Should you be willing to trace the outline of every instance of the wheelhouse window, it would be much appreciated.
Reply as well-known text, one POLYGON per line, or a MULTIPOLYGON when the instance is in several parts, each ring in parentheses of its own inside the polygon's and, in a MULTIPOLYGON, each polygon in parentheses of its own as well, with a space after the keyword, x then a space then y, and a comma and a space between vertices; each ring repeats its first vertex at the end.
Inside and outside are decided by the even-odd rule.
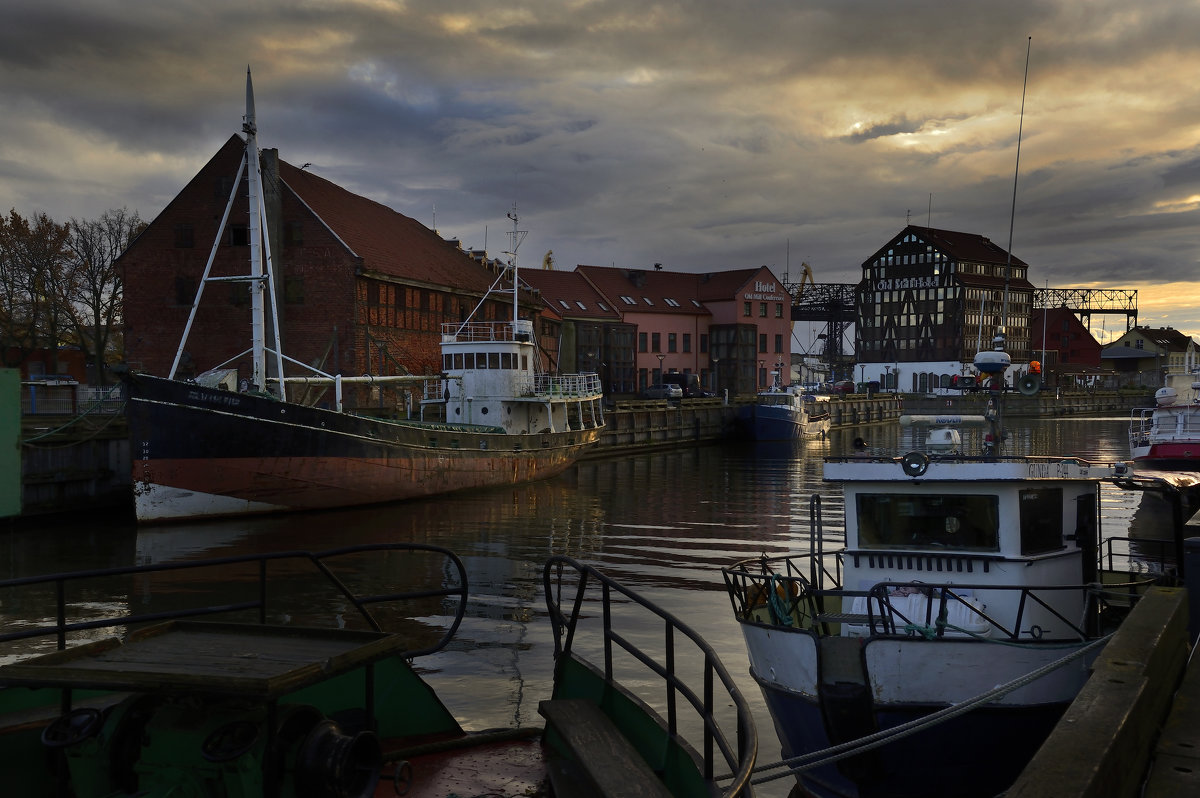
POLYGON ((858 542, 860 549, 945 550, 999 552, 999 500, 995 495, 954 495, 859 494, 857 498, 858 542))
POLYGON ((1061 550, 1065 548, 1063 536, 1063 496, 1061 488, 1035 488, 1020 491, 1019 505, 1020 509, 1021 555, 1029 555, 1061 550))

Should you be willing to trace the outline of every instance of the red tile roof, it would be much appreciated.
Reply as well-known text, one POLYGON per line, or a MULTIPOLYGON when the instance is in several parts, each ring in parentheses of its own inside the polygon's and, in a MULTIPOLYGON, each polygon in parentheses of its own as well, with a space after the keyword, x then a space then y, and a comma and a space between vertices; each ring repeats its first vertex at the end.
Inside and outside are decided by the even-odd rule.
MULTIPOLYGON (((660 313, 699 314, 707 315, 711 312, 703 304, 701 281, 708 275, 657 270, 646 270, 580 265, 575 269, 622 314, 636 311, 660 313), (623 301, 623 296, 632 299, 633 304, 623 301)), ((723 297, 708 293, 709 298, 729 299, 736 288, 743 284, 743 280, 738 282, 723 297)))
POLYGON ((565 317, 619 321, 620 315, 608 300, 603 296, 580 273, 530 268, 521 270, 520 280, 539 291, 546 305, 560 315, 565 317))
POLYGON ((310 208, 331 231, 341 239, 351 252, 361 258, 364 269, 408 280, 483 294, 496 276, 481 264, 422 224, 379 203, 352 193, 321 177, 280 160, 279 171, 284 185, 310 208))

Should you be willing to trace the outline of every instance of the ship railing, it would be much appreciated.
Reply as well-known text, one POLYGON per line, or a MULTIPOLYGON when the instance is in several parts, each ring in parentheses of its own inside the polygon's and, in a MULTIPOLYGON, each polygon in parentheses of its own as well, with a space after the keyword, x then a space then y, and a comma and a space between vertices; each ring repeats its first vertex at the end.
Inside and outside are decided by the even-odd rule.
MULTIPOLYGON (((595 373, 575 374, 540 374, 519 377, 508 383, 512 388, 512 394, 498 394, 494 396, 480 392, 472 394, 472 399, 509 399, 513 396, 545 400, 563 399, 568 400, 596 399, 602 395, 602 385, 599 375, 595 373)), ((422 402, 444 402, 450 391, 450 379, 432 378, 421 382, 422 402)))
POLYGON ((1177 544, 1175 540, 1160 538, 1140 538, 1114 536, 1105 538, 1101 548, 1101 569, 1111 574, 1122 575, 1129 578, 1151 576, 1168 585, 1176 583, 1179 578, 1179 570, 1177 544))
POLYGON ((667 732, 672 740, 686 740, 684 729, 702 725, 703 741, 699 752, 704 778, 732 779, 719 794, 726 797, 751 794, 749 779, 757 753, 757 733, 747 702, 712 647, 701 636, 676 617, 593 568, 565 556, 553 556, 546 564, 542 578, 554 635, 556 674, 572 664, 582 664, 602 674, 607 689, 601 703, 617 705, 623 700, 640 701, 665 714, 667 732), (662 630, 662 661, 651 656, 633 640, 657 624, 662 630), (651 695, 619 696, 617 670, 622 671, 621 685, 639 685, 651 695), (720 725, 718 713, 725 718, 733 710, 736 740, 720 725), (603 661, 599 667, 589 662, 584 652, 603 661), (732 775, 717 776, 717 767, 729 768, 732 775), (699 686, 683 673, 699 680, 699 686))
POLYGON ((1132 411, 1129 433, 1131 444, 1136 446, 1148 444, 1150 435, 1153 425, 1153 409, 1139 408, 1132 411))
MULTIPOLYGON (((53 607, 54 619, 0 632, 0 643, 33 640, 38 643, 53 638, 55 650, 96 639, 96 633, 124 634, 141 625, 216 616, 241 619, 248 616, 259 624, 305 623, 320 626, 320 621, 299 618, 294 604, 286 606, 268 586, 272 574, 281 583, 293 584, 306 565, 317 584, 323 583, 336 599, 328 615, 318 609, 311 612, 327 624, 385 632, 372 608, 382 604, 391 616, 397 603, 456 601, 450 621, 440 638, 404 650, 401 655, 408 658, 431 654, 444 648, 452 639, 465 614, 468 587, 465 567, 455 553, 441 547, 414 543, 380 543, 344 547, 317 552, 292 551, 126 566, 0 580, 0 606, 53 607), (215 586, 212 593, 222 599, 210 602, 203 600, 163 609, 133 610, 141 592, 159 579, 196 586, 205 575, 215 586), (355 574, 361 574, 364 559, 374 560, 388 559, 389 585, 402 585, 405 589, 384 593, 358 593, 351 587, 355 574), (87 598, 114 581, 129 585, 128 609, 119 609, 120 605, 98 605, 87 598), (440 574, 440 584, 432 585, 419 574, 440 574), (415 574, 413 585, 402 583, 405 574, 415 574), (347 603, 355 612, 344 615, 347 603), (230 593, 241 600, 229 600, 230 593)), ((186 594, 180 591, 160 600, 174 604, 186 594)), ((47 653, 35 644, 26 656, 47 653)), ((307 583, 306 596, 318 595, 314 586, 307 583)), ((420 610, 409 615, 428 614, 430 608, 420 604, 420 610)), ((186 595, 202 596, 202 591, 188 591, 186 595)))
POLYGON ((451 323, 444 323, 441 327, 442 342, 508 342, 520 340, 520 335, 514 333, 512 321, 495 321, 493 322, 473 322, 465 324, 451 323))
MULTIPOLYGON (((814 553, 783 557, 746 560, 722 570, 735 616, 749 622, 806 629, 826 635, 839 632, 840 624, 849 624, 867 634, 942 637, 970 637, 1029 642, 1048 623, 1053 623, 1056 638, 1084 640, 1098 636, 1104 613, 1128 610, 1156 580, 1149 578, 1108 581, 1085 585, 1013 585, 973 584, 933 585, 926 582, 882 582, 866 590, 849 590, 839 587, 817 587, 807 574, 816 572, 832 577, 814 553), (1082 615, 1069 617, 1060 607, 1079 608, 1074 596, 1084 596, 1082 615), (1005 608, 1007 618, 987 609, 988 604, 1005 608)), ((831 578, 824 584, 841 585, 831 578)))
POLYGON ((555 375, 543 374, 535 374, 532 386, 532 394, 539 397, 558 398, 590 398, 598 396, 602 393, 601 381, 597 373, 555 375))

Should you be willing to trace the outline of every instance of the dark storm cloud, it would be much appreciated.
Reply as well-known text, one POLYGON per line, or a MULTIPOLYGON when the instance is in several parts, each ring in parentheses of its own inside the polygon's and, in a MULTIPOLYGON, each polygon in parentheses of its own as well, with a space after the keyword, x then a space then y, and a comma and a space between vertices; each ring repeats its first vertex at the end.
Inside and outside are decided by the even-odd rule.
POLYGON ((1002 4, 882 0, 633 2, 629 0, 489 1, 449 0, 175 0, 171 2, 9 0, 0 36, 0 205, 62 218, 95 216, 113 206, 154 216, 241 123, 245 66, 253 67, 261 145, 336 182, 432 225, 470 245, 501 249, 506 211, 515 203, 531 232, 521 257, 535 261, 552 248, 560 265, 664 263, 684 271, 766 264, 780 270, 806 259, 822 281, 856 281, 861 261, 909 220, 1007 239, 1027 38, 1033 36, 1013 246, 1037 283, 1082 284, 1102 279, 1148 286, 1191 279, 1196 270, 1195 213, 1200 204, 1200 158, 1193 133, 1200 125, 1200 19, 1197 3, 1023 0, 1002 4))

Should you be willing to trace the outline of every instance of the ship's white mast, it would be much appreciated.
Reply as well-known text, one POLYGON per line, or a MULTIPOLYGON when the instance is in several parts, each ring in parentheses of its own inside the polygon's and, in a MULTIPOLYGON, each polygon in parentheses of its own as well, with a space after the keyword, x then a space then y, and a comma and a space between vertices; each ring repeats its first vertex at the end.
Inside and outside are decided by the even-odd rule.
POLYGON ((256 139, 256 122, 251 75, 248 67, 246 90, 246 114, 244 118, 243 130, 247 137, 246 156, 248 160, 249 202, 249 236, 251 267, 250 289, 252 336, 252 369, 251 382, 258 391, 266 391, 265 344, 265 311, 263 289, 263 267, 261 247, 262 233, 260 204, 261 190, 261 179, 258 161, 259 157, 256 139))
POLYGON ((514 324, 519 321, 519 286, 517 250, 529 231, 519 231, 519 220, 515 204, 507 216, 513 223, 513 230, 508 233, 510 241, 510 250, 505 253, 510 256, 510 263, 512 270, 512 285, 513 319, 514 324))

